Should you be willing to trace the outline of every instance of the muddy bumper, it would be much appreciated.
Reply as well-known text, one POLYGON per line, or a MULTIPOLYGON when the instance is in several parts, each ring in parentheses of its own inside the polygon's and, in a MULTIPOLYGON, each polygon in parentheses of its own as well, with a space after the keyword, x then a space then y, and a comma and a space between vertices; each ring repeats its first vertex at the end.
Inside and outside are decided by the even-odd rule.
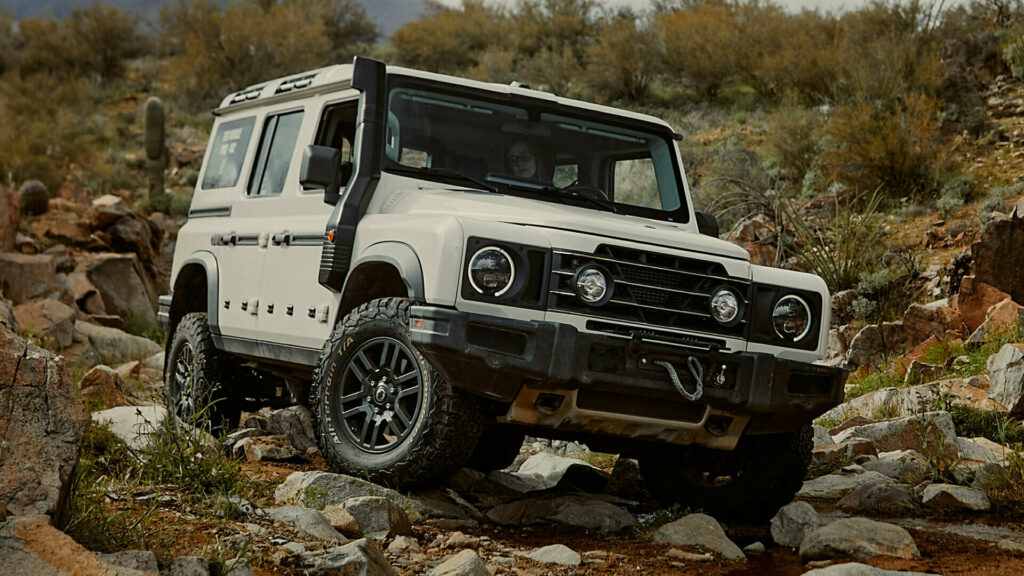
POLYGON ((528 417, 539 426, 545 424, 545 412, 554 416, 549 423, 570 425, 577 413, 602 414, 627 422, 633 419, 680 423, 680 428, 711 427, 710 433, 733 431, 733 424, 742 424, 744 435, 794 431, 843 400, 846 371, 838 368, 781 359, 765 353, 728 353, 694 342, 661 336, 621 335, 581 332, 571 325, 547 322, 521 321, 471 314, 445 308, 419 306, 411 308, 411 339, 437 370, 457 387, 500 402, 521 405, 527 399, 534 407, 519 406, 519 413, 536 412, 528 417), (701 398, 689 401, 678 391, 664 363, 671 364, 681 385, 689 392, 695 391, 694 362, 699 363, 703 388, 701 398))

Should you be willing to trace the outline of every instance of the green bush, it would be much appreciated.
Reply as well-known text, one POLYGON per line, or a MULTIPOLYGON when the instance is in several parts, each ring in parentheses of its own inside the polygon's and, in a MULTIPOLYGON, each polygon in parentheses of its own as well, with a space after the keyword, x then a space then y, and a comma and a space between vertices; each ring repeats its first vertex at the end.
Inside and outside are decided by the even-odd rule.
POLYGON ((970 406, 950 403, 943 408, 951 413, 958 436, 969 438, 983 437, 1004 445, 1009 445, 1024 442, 1024 428, 1019 421, 1006 414, 991 410, 983 410, 970 406))
POLYGON ((766 144, 770 153, 782 171, 782 176, 789 182, 803 186, 815 160, 821 151, 821 142, 824 124, 822 116, 815 109, 806 109, 793 106, 788 106, 781 109, 769 118, 766 135, 766 144))
POLYGON ((937 202, 937 207, 944 216, 949 217, 964 204, 974 191, 975 183, 973 176, 969 174, 961 174, 946 181, 942 187, 939 200, 937 202))

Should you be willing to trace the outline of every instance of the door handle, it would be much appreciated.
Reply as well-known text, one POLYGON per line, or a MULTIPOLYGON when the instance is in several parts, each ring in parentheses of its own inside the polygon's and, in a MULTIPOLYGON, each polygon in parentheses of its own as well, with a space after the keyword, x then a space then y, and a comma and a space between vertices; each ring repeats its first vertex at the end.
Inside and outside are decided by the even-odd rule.
POLYGON ((274 245, 290 245, 293 237, 293 235, 287 232, 281 232, 273 234, 271 240, 274 245))
POLYGON ((233 233, 229 234, 219 234, 214 236, 213 241, 214 244, 226 246, 229 245, 237 245, 237 235, 233 233))

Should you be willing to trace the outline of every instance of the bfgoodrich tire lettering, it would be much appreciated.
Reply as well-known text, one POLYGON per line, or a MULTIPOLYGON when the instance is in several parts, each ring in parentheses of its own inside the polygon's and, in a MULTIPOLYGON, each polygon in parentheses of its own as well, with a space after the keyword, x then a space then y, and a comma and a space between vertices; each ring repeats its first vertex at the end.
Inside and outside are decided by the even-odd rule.
POLYGON ((318 444, 330 467, 339 472, 369 479, 392 487, 407 488, 430 485, 448 478, 462 466, 473 451, 482 428, 481 413, 475 399, 455 389, 437 373, 411 343, 408 332, 410 301, 400 298, 371 300, 349 313, 335 329, 325 344, 315 372, 312 396, 318 444), (390 432, 382 439, 367 426, 390 432))

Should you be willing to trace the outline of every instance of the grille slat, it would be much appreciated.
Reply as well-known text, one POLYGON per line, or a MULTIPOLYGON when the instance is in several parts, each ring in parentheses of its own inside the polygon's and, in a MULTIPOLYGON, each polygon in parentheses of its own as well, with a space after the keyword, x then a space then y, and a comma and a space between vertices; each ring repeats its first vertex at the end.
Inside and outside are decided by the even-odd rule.
POLYGON ((746 328, 746 318, 733 327, 723 327, 710 316, 709 302, 712 292, 723 286, 730 286, 738 291, 745 303, 749 301, 750 281, 739 278, 730 278, 720 263, 603 245, 593 254, 557 249, 553 251, 553 263, 549 289, 549 309, 586 315, 740 337, 744 335, 746 328), (598 265, 611 274, 615 286, 612 298, 602 306, 589 306, 578 299, 572 282, 577 270, 588 265, 598 265))

